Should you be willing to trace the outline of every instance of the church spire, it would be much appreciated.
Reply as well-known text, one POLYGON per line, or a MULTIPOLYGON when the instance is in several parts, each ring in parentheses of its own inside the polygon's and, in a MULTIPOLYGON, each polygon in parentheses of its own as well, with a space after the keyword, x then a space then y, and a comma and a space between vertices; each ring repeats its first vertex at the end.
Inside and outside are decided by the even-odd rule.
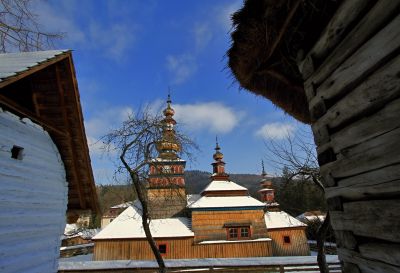
POLYGON ((261 163, 262 167, 262 171, 261 175, 262 177, 266 177, 267 176, 267 172, 266 174, 264 166, 264 162, 262 159, 261 163))
POLYGON ((165 117, 162 121, 162 135, 161 139, 157 143, 156 148, 159 153, 159 157, 163 159, 178 159, 177 151, 178 153, 181 149, 181 148, 176 138, 174 127, 176 122, 173 118, 175 111, 171 106, 171 102, 172 104, 170 93, 168 93, 167 102, 167 106, 164 110, 163 113, 165 117))
POLYGON ((223 160, 223 153, 220 152, 221 149, 218 143, 218 139, 216 136, 216 141, 215 152, 213 155, 214 162, 212 163, 213 169, 212 180, 227 180, 229 179, 229 175, 226 173, 225 172, 225 163, 223 160))

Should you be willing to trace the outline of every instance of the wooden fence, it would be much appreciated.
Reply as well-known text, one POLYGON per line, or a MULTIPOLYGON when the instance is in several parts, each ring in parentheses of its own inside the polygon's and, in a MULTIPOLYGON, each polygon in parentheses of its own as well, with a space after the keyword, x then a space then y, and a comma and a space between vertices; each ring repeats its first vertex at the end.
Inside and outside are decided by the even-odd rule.
MULTIPOLYGON (((290 272, 319 272, 315 256, 292 256, 288 257, 266 257, 244 258, 225 258, 203 259, 191 259, 165 260, 169 273, 188 272, 217 272, 221 273, 236 272, 243 272, 260 273, 275 272, 279 273, 290 272)), ((113 261, 98 261, 76 262, 60 262, 59 267, 59 273, 81 273, 88 272, 107 273, 111 272, 128 273, 151 273, 156 272, 157 266, 155 261, 119 260, 113 261)), ((337 273, 342 272, 339 260, 336 255, 328 255, 327 260, 331 273, 337 273)))

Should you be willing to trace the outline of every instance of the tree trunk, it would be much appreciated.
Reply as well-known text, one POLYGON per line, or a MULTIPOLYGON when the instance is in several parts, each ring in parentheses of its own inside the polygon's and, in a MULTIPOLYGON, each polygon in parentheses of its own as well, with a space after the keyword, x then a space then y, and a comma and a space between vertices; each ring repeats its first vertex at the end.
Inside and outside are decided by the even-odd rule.
POLYGON ((328 211, 325 219, 321 226, 319 227, 316 235, 317 237, 317 247, 318 251, 317 260, 319 268, 321 273, 329 273, 329 269, 327 263, 326 264, 325 248, 325 244, 326 236, 328 229, 330 221, 329 211, 328 211))
POLYGON ((149 212, 148 208, 145 194, 142 189, 137 173, 130 171, 130 175, 132 180, 132 183, 134 187, 142 207, 142 222, 145 234, 148 242, 151 248, 159 267, 159 272, 162 273, 166 273, 166 267, 163 259, 155 241, 152 236, 151 233, 149 225, 149 212))

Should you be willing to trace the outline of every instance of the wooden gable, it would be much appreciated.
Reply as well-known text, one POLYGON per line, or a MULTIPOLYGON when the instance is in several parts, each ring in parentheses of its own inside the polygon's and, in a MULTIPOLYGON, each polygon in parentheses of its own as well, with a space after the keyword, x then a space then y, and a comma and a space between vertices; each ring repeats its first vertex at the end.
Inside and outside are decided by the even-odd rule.
MULTIPOLYGON (((99 208, 85 131, 79 93, 71 51, 60 51, 47 58, 43 58, 34 65, 26 67, 13 75, 7 75, 0 79, 0 106, 22 117, 27 117, 47 130, 60 152, 65 167, 68 184, 68 207, 67 214, 69 223, 76 220, 82 210, 90 210, 94 213, 99 213, 99 208)), ((18 53, 8 54, 2 54, 4 59, 12 66, 16 66, 31 56, 41 56, 47 52, 33 52, 31 53, 20 53, 25 59, 18 59, 18 53)))

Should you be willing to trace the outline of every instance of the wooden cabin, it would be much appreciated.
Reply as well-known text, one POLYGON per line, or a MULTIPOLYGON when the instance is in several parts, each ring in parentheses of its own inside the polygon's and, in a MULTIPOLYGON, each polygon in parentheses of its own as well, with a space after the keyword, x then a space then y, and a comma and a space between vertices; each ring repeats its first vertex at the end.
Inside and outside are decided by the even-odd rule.
MULTIPOLYGON (((152 218, 150 225, 151 232, 163 257, 167 259, 204 258, 261 257, 279 255, 310 255, 304 231, 306 225, 300 222, 283 212, 279 214, 265 212, 265 203, 259 201, 249 195, 248 189, 229 180, 229 176, 225 171, 225 164, 218 142, 214 156, 213 171, 210 182, 200 194, 186 195, 183 168, 185 162, 174 154, 180 147, 172 145, 175 138, 170 135, 162 140, 168 143, 158 143, 159 157, 151 161, 149 188, 148 192, 152 218), (271 224, 271 230, 277 240, 275 244, 269 235, 270 223, 279 220, 279 229, 271 224), (281 240, 290 236, 290 242, 281 240), (176 168, 176 172, 164 172, 176 168), (295 233, 300 231, 304 237, 295 233), (185 200, 182 207, 182 196, 185 200), (164 171, 157 173, 159 169, 164 171)), ((95 243, 94 252, 94 260, 110 260, 133 259, 137 260, 150 259, 154 257, 151 251, 143 230, 140 203, 135 202, 92 239, 95 243)), ((174 133, 173 128, 174 123, 169 99, 167 108, 164 112, 168 126, 164 126, 164 135, 174 133)))
POLYGON ((399 76, 400 58, 400 1, 382 0, 378 1, 362 0, 328 1, 324 0, 301 1, 283 0, 247 0, 242 9, 233 15, 234 29, 232 36, 233 43, 228 53, 230 68, 241 86, 268 99, 298 120, 311 124, 317 146, 318 160, 325 187, 325 194, 332 226, 335 232, 339 255, 345 272, 400 272, 400 189, 399 185, 400 173, 400 80, 399 76))
POLYGON ((133 204, 133 202, 126 202, 124 203, 115 205, 111 207, 102 215, 101 222, 101 228, 103 228, 105 227, 115 219, 120 213, 133 204))
POLYGON ((75 222, 81 212, 97 213, 99 210, 84 127, 79 95, 71 51, 62 50, 0 54, 0 203, 2 208, 0 232, 0 272, 57 272, 60 249, 60 238, 64 231, 66 221, 75 222))

